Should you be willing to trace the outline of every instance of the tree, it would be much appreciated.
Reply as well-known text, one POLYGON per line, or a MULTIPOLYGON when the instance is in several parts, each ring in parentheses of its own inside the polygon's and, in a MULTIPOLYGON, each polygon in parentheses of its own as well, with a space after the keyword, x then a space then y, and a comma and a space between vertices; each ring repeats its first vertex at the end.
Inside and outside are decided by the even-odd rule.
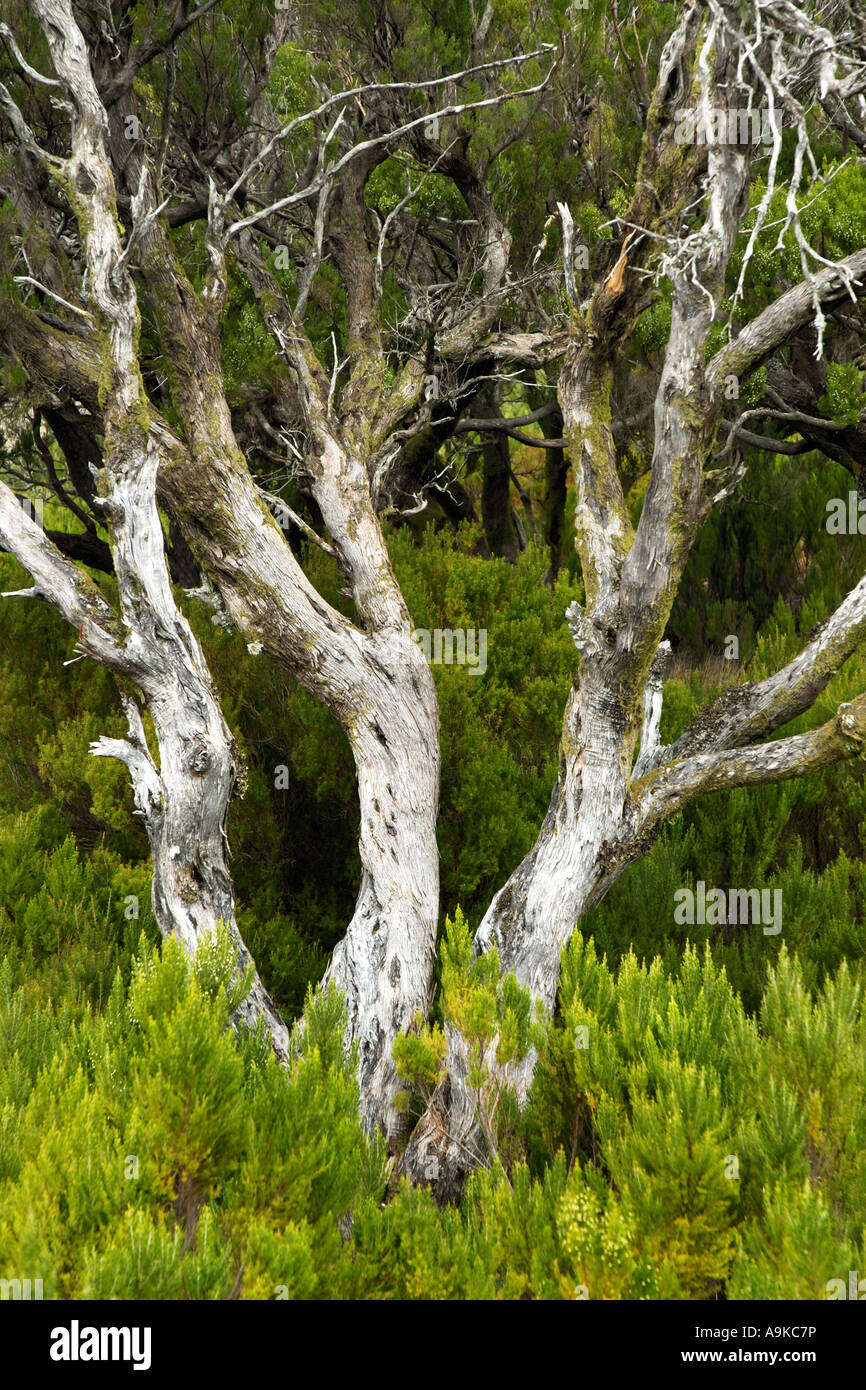
MULTIPOLYGON (((0 484, 0 539, 79 632, 80 649, 135 686, 154 721, 160 769, 128 691, 129 742, 103 741, 94 751, 126 761, 152 840, 157 918, 190 947, 217 919, 235 923, 222 826, 240 771, 202 656, 173 598, 168 574, 199 567, 203 592, 265 657, 281 663, 334 712, 350 739, 358 777, 362 877, 356 909, 326 975, 347 992, 349 1043, 358 1042, 364 1118, 396 1144, 402 1133, 392 1044, 430 1005, 438 909, 438 720, 435 690, 388 556, 382 517, 425 507, 463 508, 451 462, 461 433, 482 438, 491 547, 513 552, 503 437, 565 453, 577 487, 576 544, 586 596, 567 613, 579 661, 564 717, 558 779, 536 844, 494 898, 474 940, 539 1001, 554 1005, 561 950, 579 919, 685 804, 710 790, 793 777, 859 751, 866 726, 866 696, 813 733, 764 742, 811 705, 863 636, 866 581, 860 583, 791 664, 760 684, 738 687, 666 749, 658 744, 668 618, 697 531, 743 475, 743 451, 833 447, 859 477, 860 424, 817 413, 828 392, 819 364, 801 390, 791 364, 805 351, 849 367, 862 340, 863 243, 821 251, 809 243, 805 203, 828 188, 812 149, 834 129, 854 144, 866 32, 853 6, 721 1, 652 6, 642 32, 613 4, 537 22, 531 8, 459 5, 437 25, 419 5, 374 5, 337 17, 327 4, 271 17, 211 4, 99 20, 67 0, 32 0, 38 27, 24 40, 6 28, 4 213, 13 241, 3 311, 21 370, 6 383, 10 435, 25 407, 38 411, 33 443, 55 495, 106 529, 121 611, 22 512, 10 487, 0 484), (278 498, 291 527, 336 559, 354 609, 350 619, 318 595, 267 502, 278 498), (792 249, 766 306, 747 312, 749 268, 773 215, 792 249), (257 384, 241 381, 234 403, 224 358, 224 323, 236 303, 256 326, 257 384), (632 466, 634 394, 654 421, 642 509, 635 525, 622 479, 632 466), (640 371, 625 353, 654 313, 671 319, 640 371), (729 418, 730 383, 753 382, 755 403, 729 418), (745 428, 758 419, 780 423, 780 439, 745 428), (575 238, 605 231, 591 261, 575 238), (501 408, 502 384, 515 394, 516 418, 501 408), (560 419, 562 436, 524 433, 560 419), (158 506, 172 519, 167 558, 158 506), (536 404, 549 372, 557 398, 536 404), (95 492, 81 458, 102 468, 95 492), (618 128, 613 100, 632 118, 618 128)), ((466 1041, 450 1029, 446 1075, 403 1156, 408 1172, 425 1174, 436 1156, 441 1193, 453 1194, 486 1145, 466 1089, 466 1041)), ((281 1050, 285 1031, 261 984, 251 996, 281 1050)), ((535 1061, 530 1049, 509 1074, 523 1101, 535 1061)), ((550 509, 562 513, 562 469, 549 465, 550 509)))

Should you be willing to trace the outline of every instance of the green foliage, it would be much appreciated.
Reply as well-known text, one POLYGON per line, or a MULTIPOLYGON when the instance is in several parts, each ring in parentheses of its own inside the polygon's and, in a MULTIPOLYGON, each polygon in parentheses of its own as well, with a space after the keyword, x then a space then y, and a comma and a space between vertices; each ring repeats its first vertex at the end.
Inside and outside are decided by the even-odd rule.
POLYGON ((132 952, 142 930, 153 940, 157 930, 150 905, 151 872, 148 863, 124 865, 114 852, 98 847, 88 859, 82 859, 70 834, 54 848, 64 831, 63 822, 51 805, 17 815, 0 815, 0 948, 17 981, 28 980, 30 990, 44 999, 61 998, 80 1008, 86 1003, 101 1004, 107 999, 117 968, 128 978, 132 952))
POLYGON ((856 1248, 838 1232, 838 1225, 821 1195, 806 1181, 801 1186, 777 1184, 765 1189, 763 1221, 746 1229, 733 1269, 728 1294, 733 1299, 792 1299, 813 1300, 827 1298, 829 1281, 840 1278, 846 1282, 849 1269, 863 1266, 863 1242, 856 1248))
POLYGON ((819 402, 822 414, 841 426, 855 425, 866 407, 864 396, 864 372, 858 369, 855 362, 844 364, 831 362, 827 368, 826 392, 819 402))
POLYGON ((428 528, 419 547, 406 527, 388 537, 391 555, 413 622, 417 628, 484 628, 487 633, 488 665, 484 675, 470 675, 468 667, 432 665, 439 700, 442 758, 439 842, 442 865, 442 899, 445 906, 459 902, 468 916, 482 915, 492 894, 531 847, 548 804, 555 773, 562 710, 575 672, 575 650, 562 615, 571 600, 583 593, 563 572, 552 589, 542 582, 549 560, 540 547, 531 546, 514 565, 473 554, 478 536, 467 527, 453 540, 428 528))
POLYGON ((364 1136, 358 1116, 357 1057, 343 1058, 344 1006, 335 992, 308 998, 303 1034, 296 1034, 288 1073, 278 1064, 260 1034, 235 1036, 227 1021, 233 1004, 228 934, 219 932, 192 969, 179 943, 168 942, 159 954, 142 939, 130 985, 124 988, 119 972, 106 1009, 78 1014, 35 1002, 27 989, 14 987, 8 961, 0 970, 0 1025, 4 1038, 0 1079, 3 1121, 0 1150, 0 1267, 34 1269, 49 1297, 226 1298, 232 1290, 252 1297, 329 1296, 351 1275, 339 1232, 354 1203, 380 1197, 384 1186, 384 1148, 364 1136))
MULTIPOLYGON (((697 1299, 712 1297, 808 1299, 828 1297, 828 1282, 862 1265, 866 1196, 857 1172, 866 1121, 866 1094, 862 1082, 865 1015, 862 984, 844 967, 818 991, 807 989, 798 964, 786 952, 770 975, 758 1018, 751 1018, 708 950, 688 949, 675 971, 628 956, 613 971, 590 939, 577 932, 564 955, 556 1016, 540 1013, 532 1033, 539 1057, 524 1126, 530 1162, 478 1169, 468 1183, 461 1213, 447 1211, 434 1223, 424 1194, 400 1187, 379 1223, 369 1208, 356 1219, 357 1263, 376 1254, 373 1278, 379 1296, 518 1298, 697 1299), (387 1274, 388 1255, 399 1272, 387 1274)), ((463 984, 468 989, 464 932, 458 926, 444 947, 463 984)), ((359 1271, 355 1296, 366 1296, 359 1271)))
POLYGON ((817 991, 807 989, 798 963, 784 951, 769 977, 758 1018, 751 1018, 708 949, 688 948, 676 972, 626 956, 615 972, 599 957, 593 942, 578 932, 564 954, 558 1014, 539 1018, 539 1059, 527 1114, 534 1168, 543 1173, 557 1144, 577 1183, 561 1213, 577 1283, 590 1286, 590 1297, 707 1297, 733 1278, 731 1297, 817 1297, 816 1285, 849 1268, 849 1252, 863 1237, 866 1207, 857 1158, 866 1116, 862 1072, 864 1013, 862 984, 845 965, 817 991), (790 1238, 783 1212, 797 1209, 804 1251, 813 1250, 817 1263, 807 1281, 808 1255, 798 1256, 787 1278, 790 1238), (763 1293, 732 1293, 751 1281, 766 1281, 763 1293), (623 1268, 612 1269, 616 1244, 617 1232, 623 1268), (606 1238, 611 1249, 599 1268, 606 1238), (770 1292, 770 1268, 778 1282, 770 1292))

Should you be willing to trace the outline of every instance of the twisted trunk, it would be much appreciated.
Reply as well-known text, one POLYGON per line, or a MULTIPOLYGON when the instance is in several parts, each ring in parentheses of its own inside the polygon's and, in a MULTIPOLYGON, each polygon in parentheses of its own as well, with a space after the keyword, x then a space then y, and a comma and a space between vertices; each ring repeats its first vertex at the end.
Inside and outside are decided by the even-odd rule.
MULTIPOLYGON (((63 160, 43 154, 15 108, 11 115, 21 140, 65 190, 79 223, 97 332, 105 434, 104 466, 90 503, 102 513, 109 535, 121 609, 117 614, 94 586, 18 508, 9 489, 0 485, 0 536, 35 581, 26 596, 47 599, 78 629, 78 648, 139 688, 154 725, 159 754, 159 766, 149 750, 139 707, 128 695, 122 695, 129 728, 128 739, 101 738, 90 748, 93 755, 119 758, 129 770, 138 811, 144 817, 153 853, 153 908, 162 933, 178 936, 192 954, 204 933, 225 922, 236 946, 239 970, 250 960, 236 926, 231 880, 226 865, 225 814, 239 774, 239 756, 225 721, 201 650, 172 593, 156 496, 160 449, 154 434, 138 361, 139 316, 135 290, 126 267, 116 217, 115 189, 106 142, 107 120, 95 86, 84 41, 67 0, 33 0, 58 74, 69 96, 72 121, 71 155, 63 160)), ((286 1058, 287 1030, 257 975, 242 1011, 247 1022, 264 1015, 278 1056, 286 1058)))
POLYGON ((362 1110, 370 1131, 380 1122, 388 1140, 395 1141, 405 1124, 393 1104, 400 1086, 391 1056, 392 1043, 414 1020, 419 1011, 426 1016, 431 1000, 439 890, 436 830, 439 790, 438 710, 429 672, 417 643, 401 631, 376 643, 378 673, 366 710, 352 727, 350 735, 357 768, 361 818, 359 844, 363 873, 355 911, 345 935, 334 951, 324 981, 334 980, 346 993, 350 1036, 359 1043, 362 1110))

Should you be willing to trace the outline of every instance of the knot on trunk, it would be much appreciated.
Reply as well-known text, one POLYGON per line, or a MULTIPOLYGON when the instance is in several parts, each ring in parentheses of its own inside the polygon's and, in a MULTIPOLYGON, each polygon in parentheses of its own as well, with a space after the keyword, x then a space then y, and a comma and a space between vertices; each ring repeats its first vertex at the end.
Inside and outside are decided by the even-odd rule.
POLYGON ((837 714, 837 723, 840 733, 847 743, 852 744, 856 750, 862 753, 866 744, 866 711, 861 701, 840 705, 837 714))
POLYGON ((653 683, 661 686, 668 675, 673 665, 673 653, 670 641, 664 640, 659 644, 650 667, 649 680, 653 683))
POLYGON ((210 750, 202 739, 196 739, 193 749, 188 760, 188 767, 194 773, 200 775, 207 771, 212 761, 210 750))
POLYGON ((105 497, 93 496, 92 505, 98 508, 103 514, 107 521, 119 525, 125 517, 125 510, 123 504, 116 499, 105 497))
POLYGON ((577 601, 573 601, 566 610, 565 616, 577 650, 586 661, 592 658, 599 658, 615 644, 617 632, 616 627, 610 617, 597 615, 590 617, 577 601))

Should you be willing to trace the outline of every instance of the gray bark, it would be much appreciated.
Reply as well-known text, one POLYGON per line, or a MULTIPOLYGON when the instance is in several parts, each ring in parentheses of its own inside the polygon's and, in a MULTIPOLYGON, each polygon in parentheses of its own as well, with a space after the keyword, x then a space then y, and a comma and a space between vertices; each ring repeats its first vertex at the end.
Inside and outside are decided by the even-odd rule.
MULTIPOLYGON (((6 546, 34 578, 34 587, 25 594, 52 602, 79 630, 78 649, 136 685, 153 720, 158 752, 158 766, 148 746, 140 711, 133 699, 123 696, 129 727, 128 739, 101 738, 90 748, 93 755, 116 757, 128 767, 138 813, 145 819, 153 856, 153 906, 162 933, 177 936, 192 954, 203 936, 222 921, 232 934, 241 970, 250 960, 235 921, 232 887, 226 861, 225 817, 241 769, 237 749, 223 718, 203 654, 172 593, 155 493, 159 451, 153 436, 137 356, 139 321, 136 294, 126 266, 115 217, 113 179, 106 146, 106 118, 93 81, 84 41, 67 0, 34 0, 34 9, 46 35, 56 71, 70 99, 73 147, 67 160, 42 154, 17 112, 12 115, 23 141, 63 186, 78 216, 87 265, 91 311, 101 331, 105 434, 104 468, 93 504, 99 506, 108 528, 120 599, 120 614, 114 613, 97 590, 22 513, 9 489, 0 484, 0 533, 6 546)), ((286 1058, 287 1030, 257 975, 241 1013, 246 1022, 264 1015, 278 1057, 286 1058)))
MULTIPOLYGON (((537 1005, 554 1008, 561 953, 581 916, 649 846, 662 823, 690 800, 709 791, 795 776, 861 750, 866 729, 866 695, 842 707, 824 727, 809 734, 760 745, 753 743, 807 708, 863 635, 864 592, 862 582, 799 657, 772 679, 734 692, 670 748, 659 747, 662 683, 668 652, 663 633, 692 542, 712 505, 724 497, 737 466, 729 459, 721 471, 709 468, 722 413, 721 388, 727 371, 746 371, 777 347, 798 324, 847 291, 862 267, 859 255, 841 270, 833 268, 783 296, 705 366, 705 346, 724 287, 725 269, 747 205, 748 152, 733 144, 708 147, 703 223, 691 235, 667 234, 663 268, 673 284, 672 324, 655 405, 655 439, 651 477, 638 527, 632 531, 619 480, 610 426, 611 370, 619 337, 633 320, 636 291, 634 268, 646 264, 648 245, 634 229, 668 232, 641 207, 641 179, 619 262, 585 305, 572 304, 572 332, 559 382, 559 400, 578 492, 577 541, 586 590, 585 607, 573 603, 567 616, 581 662, 564 715, 558 778, 537 842, 490 904, 474 938, 476 955, 497 947, 502 973, 512 972, 537 1005)), ((672 107, 694 79, 703 105, 726 109, 737 100, 737 49, 714 4, 706 30, 696 6, 684 13, 662 56, 658 87, 650 111, 644 182, 656 191, 663 167, 672 168, 672 107)), ((411 1138, 401 1166, 418 1181, 433 1179, 439 1200, 459 1198, 468 1169, 491 1156, 467 1086, 468 1058, 462 1038, 448 1028, 447 1075, 411 1138)), ((526 1100, 535 1062, 532 1052, 508 1071, 519 1104, 526 1100)), ((698 171, 684 150, 679 165, 681 184, 669 193, 674 206, 698 171)))

